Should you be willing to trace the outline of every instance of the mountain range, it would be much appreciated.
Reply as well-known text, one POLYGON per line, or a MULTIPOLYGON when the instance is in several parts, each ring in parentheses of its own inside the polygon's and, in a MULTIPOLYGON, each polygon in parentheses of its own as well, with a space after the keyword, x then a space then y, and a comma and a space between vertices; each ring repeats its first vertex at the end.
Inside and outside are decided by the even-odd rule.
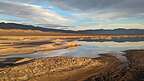
POLYGON ((90 30, 80 30, 76 31, 72 30, 66 30, 56 29, 48 28, 44 27, 46 28, 37 26, 30 25, 26 25, 13 23, 0 23, 0 29, 8 29, 6 30, 10 29, 14 29, 25 30, 36 30, 44 32, 53 32, 66 33, 81 34, 117 34, 115 35, 120 34, 134 34, 139 35, 140 34, 144 34, 144 29, 120 29, 122 28, 116 29, 108 29, 110 30, 106 29, 102 29, 90 30))

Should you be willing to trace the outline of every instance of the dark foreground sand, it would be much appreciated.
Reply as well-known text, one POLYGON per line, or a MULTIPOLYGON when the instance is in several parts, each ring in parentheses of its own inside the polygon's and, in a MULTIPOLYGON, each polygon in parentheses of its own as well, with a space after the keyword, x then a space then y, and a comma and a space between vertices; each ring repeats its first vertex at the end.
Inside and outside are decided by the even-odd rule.
POLYGON ((126 64, 122 62, 117 58, 108 54, 104 54, 97 58, 84 58, 78 57, 80 58, 72 57, 54 57, 39 59, 31 59, 27 58, 23 59, 22 58, 12 59, 6 59, 12 61, 11 63, 7 62, 5 58, 5 63, 1 63, 0 70, 0 81, 143 81, 144 76, 144 50, 130 50, 128 51, 124 51, 126 52, 125 56, 126 56, 128 60, 126 64))

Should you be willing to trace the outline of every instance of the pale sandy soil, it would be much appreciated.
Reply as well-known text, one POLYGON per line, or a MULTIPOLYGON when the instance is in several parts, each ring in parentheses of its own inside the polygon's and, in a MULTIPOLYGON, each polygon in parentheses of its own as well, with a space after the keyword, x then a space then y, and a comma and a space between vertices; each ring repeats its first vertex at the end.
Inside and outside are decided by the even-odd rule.
POLYGON ((8 38, 4 37, 0 37, 0 56, 14 54, 30 54, 36 52, 43 51, 47 51, 59 49, 63 49, 73 47, 79 46, 79 44, 76 44, 78 43, 72 41, 68 42, 62 39, 52 39, 36 37, 10 37, 8 38))
POLYGON ((83 79, 99 70, 104 67, 107 63, 101 60, 99 60, 88 58, 81 58, 63 57, 52 57, 50 58, 41 59, 35 60, 37 59, 28 61, 21 65, 22 64, 14 64, 17 66, 12 66, 1 68, 0 69, 0 81, 74 81, 83 79))
POLYGON ((24 58, 17 58, 5 59, 1 60, 0 65, 0 81, 143 81, 143 77, 144 67, 143 63, 144 59, 144 51, 142 50, 136 50, 132 51, 127 51, 126 57, 127 57, 129 63, 126 65, 117 58, 109 54, 105 54, 100 57, 96 58, 76 57, 56 57, 42 58, 36 59, 24 58))
MULTIPOLYGON (((142 50, 135 50, 131 51, 126 51, 126 55, 125 55, 128 60, 128 65, 126 65, 117 58, 108 54, 105 54, 100 57, 96 58, 76 57, 57 57, 41 58, 37 59, 27 58, 8 58, 0 59, 0 81, 143 81, 144 67, 143 60, 144 62, 144 51, 142 50)), ((27 36, 21 37, 23 36, 17 37, 18 36, 6 37, 2 37, 4 36, 0 37, 0 56, 15 54, 27 54, 40 51, 46 51, 59 49, 63 49, 78 46, 80 45, 75 42, 71 41, 71 42, 61 39, 51 39, 46 37, 36 36, 31 36, 25 37, 27 36)))
POLYGON ((18 59, 14 61, 13 60, 13 64, 8 64, 2 67, 1 65, 0 70, 0 81, 119 81, 119 79, 123 76, 122 73, 126 72, 126 69, 121 65, 122 63, 116 57, 109 55, 104 55, 98 58, 88 58, 82 57, 84 58, 76 57, 52 57, 40 59, 24 59, 26 60, 18 59), (115 77, 116 76, 118 77, 115 77))

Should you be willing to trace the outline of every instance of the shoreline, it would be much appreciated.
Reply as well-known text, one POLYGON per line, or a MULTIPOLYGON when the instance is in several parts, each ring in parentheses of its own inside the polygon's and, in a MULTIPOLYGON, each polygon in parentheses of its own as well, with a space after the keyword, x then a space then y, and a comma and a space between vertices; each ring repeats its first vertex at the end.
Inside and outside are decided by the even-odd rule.
POLYGON ((79 46, 81 45, 73 41, 65 41, 61 39, 51 40, 45 40, 47 39, 41 40, 37 40, 39 39, 32 41, 34 40, 29 39, 25 41, 18 41, 20 40, 8 42, 6 41, 2 42, 4 41, 0 42, 0 57, 3 56, 13 55, 18 54, 31 54, 37 52, 44 51, 48 51, 61 49, 65 49, 79 46))
MULTIPOLYGON (((0 58, 0 81, 137 81, 142 81, 144 72, 144 64, 143 66, 144 58, 144 50, 128 50, 123 52, 127 53, 121 56, 125 57, 125 60, 121 60, 118 56, 113 55, 112 53, 100 54, 100 57, 93 58, 87 57, 82 57, 62 56, 51 57, 39 58, 0 58)), ((81 45, 76 42, 73 41, 75 40, 59 39, 53 39, 34 37, 20 37, 22 38, 15 37, 11 37, 5 38, 7 37, 3 37, 1 38, 0 39, 0 57, 17 54, 27 54, 36 52, 41 51, 47 51, 61 49, 65 49, 79 46, 81 45)))
POLYGON ((101 57, 94 58, 82 57, 66 57, 60 56, 54 57, 50 57, 38 59, 35 59, 17 60, 19 62, 9 65, 11 66, 0 67, 0 81, 4 81, 2 80, 9 81, 24 81, 22 80, 31 81, 124 81, 122 80, 129 81, 134 81, 136 80, 141 81, 140 78, 144 76, 139 77, 140 74, 143 74, 144 68, 143 62, 144 60, 144 50, 127 50, 125 55, 128 60, 129 61, 128 66, 123 66, 123 63, 117 58, 108 54, 107 55, 105 54, 101 55, 101 57))

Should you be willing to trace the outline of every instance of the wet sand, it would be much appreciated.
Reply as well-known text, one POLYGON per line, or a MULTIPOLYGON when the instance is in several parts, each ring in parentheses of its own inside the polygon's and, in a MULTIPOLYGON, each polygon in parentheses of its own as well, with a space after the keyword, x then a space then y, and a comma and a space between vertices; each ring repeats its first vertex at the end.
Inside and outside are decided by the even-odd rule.
MULTIPOLYGON (((123 55, 126 57, 127 61, 122 61, 118 58, 114 56, 112 55, 114 54, 101 54, 100 57, 95 58, 81 57, 63 57, 65 56, 57 57, 51 57, 35 59, 33 58, 0 58, 0 81, 143 81, 144 79, 144 50, 128 50, 124 52, 127 54, 123 55)), ((77 46, 79 46, 80 45, 72 41, 68 41, 61 39, 51 39, 43 38, 42 41, 40 37, 20 37, 22 38, 14 37, 8 38, 4 37, 2 38, 1 36, 0 41, 0 57, 1 57, 14 54, 27 54, 36 52, 41 51, 45 51, 61 49, 69 48, 77 46)))
POLYGON ((125 56, 126 56, 128 61, 125 63, 121 61, 116 57, 111 55, 112 54, 102 54, 101 57, 96 58, 76 57, 53 57, 37 59, 27 59, 23 60, 22 58, 16 59, 18 60, 10 59, 13 60, 13 63, 9 63, 0 67, 0 81, 143 81, 144 63, 144 50, 127 50, 129 51, 124 51, 126 52, 125 56))
POLYGON ((144 50, 128 50, 123 52, 127 53, 123 55, 126 56, 127 60, 127 61, 124 65, 120 64, 121 65, 124 67, 118 67, 108 66, 111 68, 106 68, 105 72, 103 69, 100 75, 94 75, 90 77, 89 77, 83 81, 144 81, 144 62, 143 64, 144 60, 144 50), (107 75, 103 75, 103 73, 105 74, 107 75))
MULTIPOLYGON (((88 58, 84 58, 60 57, 51 57, 49 58, 39 59, 35 59, 28 61, 27 61, 24 63, 16 63, 10 64, 7 66, 1 68, 0 77, 0 81, 24 81, 22 80, 31 81, 73 81, 80 80, 84 79, 92 74, 96 73, 100 70, 104 68, 109 63, 105 60, 104 62, 102 59, 88 58)), ((112 59, 109 59, 112 63, 112 60, 117 59, 112 57, 110 58, 112 59)), ((108 61, 108 58, 106 58, 107 59, 108 61)))
POLYGON ((11 38, 3 40, 0 37, 0 57, 3 56, 15 54, 29 54, 42 51, 48 51, 53 50, 64 49, 74 47, 79 46, 79 44, 73 41, 68 41, 61 39, 46 39, 48 38, 43 39, 37 38, 38 39, 34 38, 30 37, 32 38, 11 38))

